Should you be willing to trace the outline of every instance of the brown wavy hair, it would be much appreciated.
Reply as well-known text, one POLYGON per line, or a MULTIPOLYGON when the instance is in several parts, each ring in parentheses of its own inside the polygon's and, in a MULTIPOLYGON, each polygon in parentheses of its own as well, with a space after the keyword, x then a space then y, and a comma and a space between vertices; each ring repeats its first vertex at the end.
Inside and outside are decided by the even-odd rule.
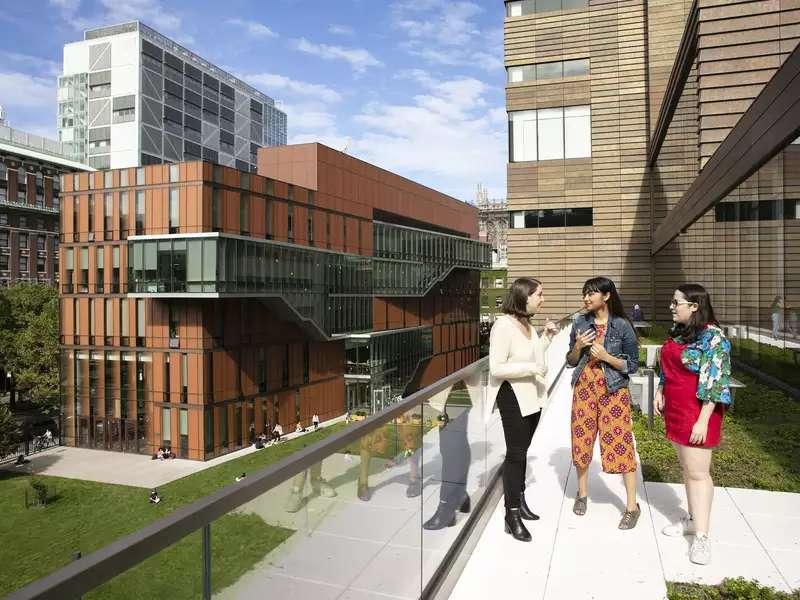
POLYGON ((512 316, 518 320, 524 325, 528 326, 530 323, 530 316, 527 311, 527 307, 528 297, 536 292, 542 284, 538 279, 523 277, 515 280, 510 287, 502 306, 502 312, 512 316))

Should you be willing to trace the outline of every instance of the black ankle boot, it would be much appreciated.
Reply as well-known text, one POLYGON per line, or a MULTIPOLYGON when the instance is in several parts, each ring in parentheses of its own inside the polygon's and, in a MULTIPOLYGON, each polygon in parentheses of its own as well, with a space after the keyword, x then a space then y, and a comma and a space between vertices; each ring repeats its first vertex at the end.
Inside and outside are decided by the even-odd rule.
POLYGON ((522 521, 519 508, 511 508, 506 510, 505 521, 505 529, 506 533, 510 533, 517 541, 530 542, 533 538, 522 521))
POLYGON ((523 492, 521 496, 520 515, 522 519, 535 521, 540 519, 539 515, 535 514, 530 508, 527 503, 523 492))
POLYGON ((461 505, 459 509, 460 512, 463 513, 468 514, 471 510, 471 502, 470 497, 471 496, 467 495, 461 505))
POLYGON ((422 527, 427 530, 438 530, 447 527, 453 527, 456 523, 455 512, 445 504, 440 504, 433 516, 427 521, 423 523, 422 527))

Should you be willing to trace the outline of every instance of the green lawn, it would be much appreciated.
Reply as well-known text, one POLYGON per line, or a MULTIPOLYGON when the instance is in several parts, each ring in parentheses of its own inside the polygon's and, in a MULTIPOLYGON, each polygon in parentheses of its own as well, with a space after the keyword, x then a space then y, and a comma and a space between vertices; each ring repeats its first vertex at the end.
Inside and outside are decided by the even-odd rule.
MULTIPOLYGON (((715 452, 712 468, 715 485, 794 492, 800 492, 800 429, 800 404, 782 392, 769 387, 743 372, 736 372, 734 376, 748 386, 737 391, 735 409, 726 415, 723 430, 723 441, 715 452)), ((656 417, 653 430, 646 429, 646 419, 636 410, 634 416, 634 428, 645 480, 678 483, 682 481, 674 450, 665 437, 662 418, 656 417)))
MULTIPOLYGON (((3 575, 0 579, 0 597, 69 563, 74 553, 79 551, 86 555, 190 502, 205 496, 233 482, 235 476, 244 471, 252 473, 334 433, 346 425, 338 424, 224 463, 178 480, 159 488, 162 500, 157 506, 147 502, 147 489, 52 477, 41 477, 58 497, 45 508, 25 508, 25 495, 32 477, 0 471, 0 540, 0 562, 3 566, 3 575)), ((215 556, 222 557, 214 566, 213 588, 218 589, 231 583, 289 535, 290 531, 268 525, 256 515, 227 515, 212 525, 212 542, 215 556)), ((176 585, 169 598, 196 598, 195 589, 188 583, 190 579, 199 585, 199 534, 187 538, 163 553, 165 561, 153 560, 120 577, 137 597, 161 598, 166 596, 159 592, 167 585, 176 585), (192 565, 198 565, 195 574, 192 565)), ((96 597, 126 597, 115 592, 104 596, 99 590, 96 597)))
POLYGON ((800 590, 796 590, 790 594, 780 592, 770 587, 761 586, 754 582, 740 578, 734 579, 725 579, 721 584, 713 586, 685 583, 667 582, 668 600, 800 600, 800 590))

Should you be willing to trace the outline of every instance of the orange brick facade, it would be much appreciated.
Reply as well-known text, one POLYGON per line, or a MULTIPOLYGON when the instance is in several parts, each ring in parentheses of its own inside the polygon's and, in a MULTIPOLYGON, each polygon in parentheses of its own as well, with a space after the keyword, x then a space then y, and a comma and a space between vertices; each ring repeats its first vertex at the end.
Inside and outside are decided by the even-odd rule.
MULTIPOLYGON (((202 460, 244 447, 255 435, 279 422, 289 432, 299 420, 306 427, 315 411, 325 421, 355 407, 346 400, 347 331, 310 334, 305 320, 291 309, 293 296, 258 287, 241 273, 236 283, 248 292, 204 293, 192 279, 201 241, 225 239, 229 245, 252 241, 259 252, 292 252, 313 249, 309 260, 345 255, 350 261, 373 256, 373 223, 397 218, 402 232, 417 232, 418 223, 448 234, 441 239, 477 238, 477 210, 459 201, 319 145, 262 149, 258 175, 207 163, 195 162, 72 175, 63 177, 60 251, 62 371, 65 440, 74 445, 151 454, 167 444, 181 457, 202 460), (275 154, 299 149, 307 159, 304 166, 326 177, 300 185, 295 177, 278 178, 269 165, 275 154), (159 275, 170 272, 175 289, 140 281, 156 261, 159 275)), ((408 386, 425 385, 478 359, 478 270, 454 268, 422 294, 366 298, 372 317, 360 333, 403 329, 405 343, 423 329, 432 349, 408 379, 408 386)), ((296 275, 289 266, 282 285, 291 286, 296 275)), ((393 381, 391 394, 398 394, 404 382, 393 381)), ((220 252, 219 270, 226 260, 220 252)))

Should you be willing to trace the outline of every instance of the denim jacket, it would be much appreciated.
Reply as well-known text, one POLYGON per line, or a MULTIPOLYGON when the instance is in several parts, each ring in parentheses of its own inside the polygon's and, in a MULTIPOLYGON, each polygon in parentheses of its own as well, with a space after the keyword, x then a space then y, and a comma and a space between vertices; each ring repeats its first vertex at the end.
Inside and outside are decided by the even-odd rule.
MULTIPOLYGON (((637 336, 630 322, 625 319, 609 315, 609 319, 604 341, 604 347, 609 354, 625 361, 625 370, 618 370, 603 361, 601 364, 606 381, 608 391, 612 393, 629 385, 629 375, 637 371, 639 363, 637 336)), ((594 323, 594 317, 592 313, 578 315, 575 319, 571 330, 568 354, 574 347, 577 335, 589 329, 594 323)), ((585 347, 573 372, 571 382, 573 387, 577 382, 583 370, 590 358, 590 347, 585 347)))

